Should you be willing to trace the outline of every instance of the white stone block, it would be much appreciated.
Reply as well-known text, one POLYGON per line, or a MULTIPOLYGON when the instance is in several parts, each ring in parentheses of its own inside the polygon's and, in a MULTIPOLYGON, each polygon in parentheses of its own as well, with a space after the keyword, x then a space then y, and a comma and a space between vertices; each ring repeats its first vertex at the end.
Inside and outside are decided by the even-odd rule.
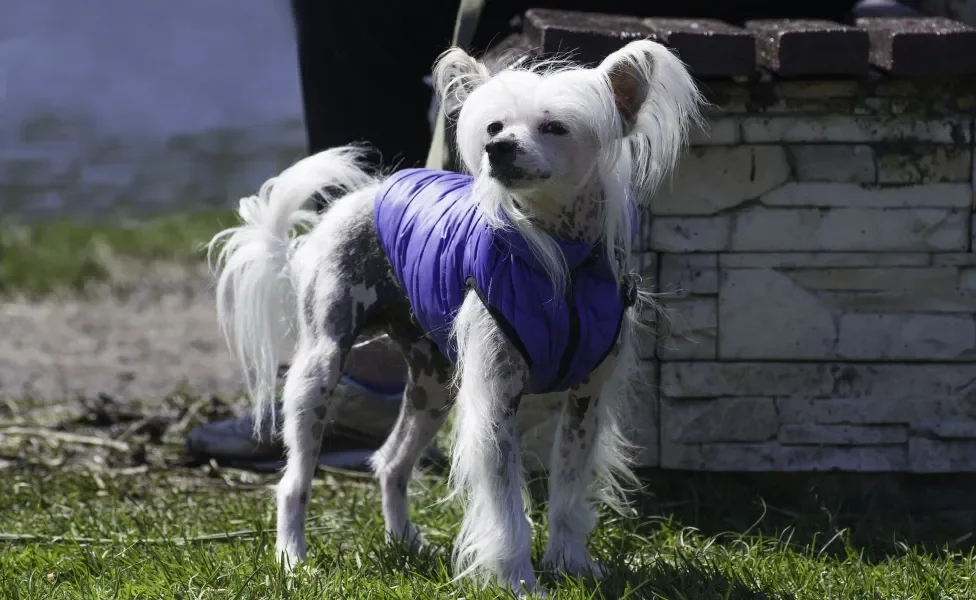
POLYGON ((820 363, 717 362, 663 362, 661 366, 661 383, 662 395, 671 398, 717 398, 725 396, 826 396, 832 392, 835 383, 831 365, 820 363))
POLYGON ((709 119, 704 129, 696 128, 692 130, 689 137, 690 146, 733 145, 740 143, 741 139, 738 119, 730 118, 724 118, 721 117, 709 119))
POLYGON ((777 359, 820 359, 834 355, 838 333, 831 310, 814 294, 800 286, 783 274, 771 269, 751 270, 731 270, 723 274, 719 297, 719 322, 721 326, 718 345, 718 357, 727 360, 760 358, 777 359))
POLYGON ((780 428, 778 432, 778 441, 783 444, 794 445, 837 445, 860 446, 902 444, 908 441, 908 425, 833 425, 811 424, 788 424, 780 428))
POLYGON ((665 252, 714 252, 728 249, 733 219, 728 216, 716 216, 712 217, 655 217, 651 224, 651 247, 655 250, 665 252))
POLYGON ((660 223, 661 229, 686 232, 682 237, 672 235, 669 245, 661 244, 660 249, 675 245, 683 251, 695 250, 710 251, 726 249, 734 251, 824 251, 828 252, 885 251, 958 251, 969 248, 969 210, 926 208, 904 209, 841 208, 824 210, 810 209, 766 209, 756 207, 726 218, 735 220, 730 223, 660 223), (722 247, 723 236, 715 234, 728 231, 728 244, 722 247))
MULTIPOLYGON (((814 380, 818 389, 803 390, 797 386, 791 391, 780 389, 783 393, 774 393, 781 423, 858 424, 908 424, 938 420, 976 420, 976 404, 971 399, 976 391, 976 365, 968 363, 947 364, 831 363, 823 366, 822 379, 814 380)), ((666 384, 673 377, 666 365, 662 365, 662 382, 666 384)), ((751 396, 752 388, 738 393, 751 396)))
POLYGON ((868 145, 838 144, 812 145, 793 145, 787 147, 798 181, 854 182, 852 183, 875 183, 877 179, 877 168, 873 149, 868 145))
POLYGON ((686 297, 692 295, 713 295, 718 293, 718 254, 663 254, 660 259, 661 263, 659 288, 660 292, 667 295, 666 302, 671 296, 680 297, 686 297))
POLYGON ((722 269, 735 268, 778 268, 789 269, 820 268, 893 267, 927 266, 941 257, 955 257, 957 261, 970 254, 894 253, 896 252, 881 253, 861 252, 857 253, 839 252, 822 253, 798 252, 789 253, 724 253, 717 256, 722 269))
POLYGON ((973 201, 972 186, 968 183, 935 183, 893 187, 868 187, 852 183, 837 183, 791 182, 767 193, 760 198, 761 204, 772 207, 787 207, 900 208, 928 207, 969 208, 973 201))
POLYGON ((972 139, 971 129, 972 119, 961 118, 957 120, 922 120, 909 118, 829 115, 819 115, 806 117, 787 116, 751 117, 742 118, 740 125, 741 142, 749 144, 788 143, 824 143, 847 144, 898 141, 926 142, 944 144, 961 144, 970 143, 972 139))
POLYGON ((934 440, 922 438, 912 438, 909 443, 910 471, 916 473, 938 473, 971 472, 976 468, 976 441, 954 441, 934 440))
POLYGON ((662 444, 661 465, 666 468, 711 471, 832 471, 877 472, 905 471, 908 466, 908 445, 892 446, 786 446, 773 442, 760 443, 724 443, 693 445, 662 444))
POLYGON ((790 168, 784 148, 777 146, 712 146, 692 149, 682 160, 670 185, 665 185, 652 201, 651 210, 655 215, 712 215, 760 196, 784 184, 790 178, 790 168))
POLYGON ((923 267, 919 268, 901 267, 867 267, 865 268, 809 268, 787 269, 783 271, 790 279, 806 289, 833 291, 884 291, 923 290, 930 291, 938 289, 948 291, 956 289, 959 278, 959 269, 952 267, 923 267))
POLYGON ((976 420, 930 420, 912 424, 911 432, 914 436, 938 439, 976 440, 976 420))
POLYGON ((895 314, 856 314, 841 315, 839 322, 840 335, 836 354, 843 358, 861 360, 959 360, 976 358, 976 323, 970 315, 895 314))
POLYGON ((696 297, 685 299, 677 299, 665 302, 666 313, 659 328, 658 347, 657 354, 660 358, 672 360, 691 359, 714 360, 716 356, 717 322, 716 298, 696 297))
POLYGON ((767 397, 752 398, 742 397, 717 400, 661 399, 661 439, 673 443, 760 442, 774 439, 780 427, 774 400, 767 397))
POLYGON ((962 182, 971 183, 973 154, 971 146, 915 146, 905 151, 901 145, 891 149, 880 149, 877 154, 878 184, 905 184, 929 182, 962 182))

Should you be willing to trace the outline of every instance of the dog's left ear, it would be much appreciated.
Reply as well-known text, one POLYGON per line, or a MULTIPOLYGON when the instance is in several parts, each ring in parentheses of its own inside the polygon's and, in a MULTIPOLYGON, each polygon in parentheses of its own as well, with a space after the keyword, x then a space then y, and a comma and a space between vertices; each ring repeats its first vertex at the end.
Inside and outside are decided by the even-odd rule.
POLYGON ((471 92, 489 78, 489 72, 486 66, 459 48, 452 48, 441 55, 435 64, 433 72, 433 80, 435 89, 446 114, 451 115, 457 111, 471 92))
POLYGON ((640 110, 650 95, 657 65, 655 55, 659 53, 658 44, 645 40, 631 43, 608 56, 599 67, 607 78, 622 123, 625 137, 630 133, 637 121, 640 110))

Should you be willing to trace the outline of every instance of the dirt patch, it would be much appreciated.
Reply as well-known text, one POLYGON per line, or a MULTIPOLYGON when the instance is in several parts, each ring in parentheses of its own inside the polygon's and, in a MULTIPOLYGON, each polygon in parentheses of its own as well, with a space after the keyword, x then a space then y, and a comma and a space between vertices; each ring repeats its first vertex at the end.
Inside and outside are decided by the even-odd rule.
POLYGON ((184 385, 198 395, 236 396, 242 389, 240 373, 225 348, 216 321, 211 279, 203 268, 156 266, 149 272, 138 273, 84 297, 53 297, 37 302, 13 299, 0 299, 0 398, 13 399, 31 398, 42 404, 108 395, 117 402, 160 399, 184 385))

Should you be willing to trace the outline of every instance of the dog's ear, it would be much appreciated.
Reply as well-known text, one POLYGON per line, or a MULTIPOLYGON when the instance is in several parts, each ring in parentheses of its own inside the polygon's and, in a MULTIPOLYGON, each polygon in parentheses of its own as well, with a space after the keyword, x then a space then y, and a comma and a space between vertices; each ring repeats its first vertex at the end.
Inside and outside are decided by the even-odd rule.
POLYGON ((658 54, 658 44, 647 40, 633 42, 611 54, 602 62, 599 68, 607 78, 623 127, 625 136, 630 133, 637 121, 640 110, 650 95, 656 67, 655 55, 658 54))
POLYGON ((490 77, 486 66, 472 57, 460 48, 452 48, 441 55, 434 66, 433 79, 435 90, 446 114, 451 115, 457 112, 469 94, 490 77))

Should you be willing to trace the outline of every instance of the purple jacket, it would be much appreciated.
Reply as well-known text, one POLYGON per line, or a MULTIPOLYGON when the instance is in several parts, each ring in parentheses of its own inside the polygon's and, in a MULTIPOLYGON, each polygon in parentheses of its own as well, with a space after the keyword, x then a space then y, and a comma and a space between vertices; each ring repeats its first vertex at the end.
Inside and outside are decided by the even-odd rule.
POLYGON ((502 331, 523 356, 531 370, 525 393, 542 393, 566 390, 582 382, 610 353, 619 334, 629 295, 615 279, 600 245, 555 240, 564 254, 571 275, 564 294, 557 298, 550 280, 522 236, 514 229, 491 229, 472 195, 472 177, 452 172, 412 169, 399 172, 386 181, 377 193, 374 216, 379 238, 398 280, 410 302, 416 319, 428 336, 452 362, 456 361, 456 349, 450 339, 453 320, 469 288, 477 292, 502 331))

